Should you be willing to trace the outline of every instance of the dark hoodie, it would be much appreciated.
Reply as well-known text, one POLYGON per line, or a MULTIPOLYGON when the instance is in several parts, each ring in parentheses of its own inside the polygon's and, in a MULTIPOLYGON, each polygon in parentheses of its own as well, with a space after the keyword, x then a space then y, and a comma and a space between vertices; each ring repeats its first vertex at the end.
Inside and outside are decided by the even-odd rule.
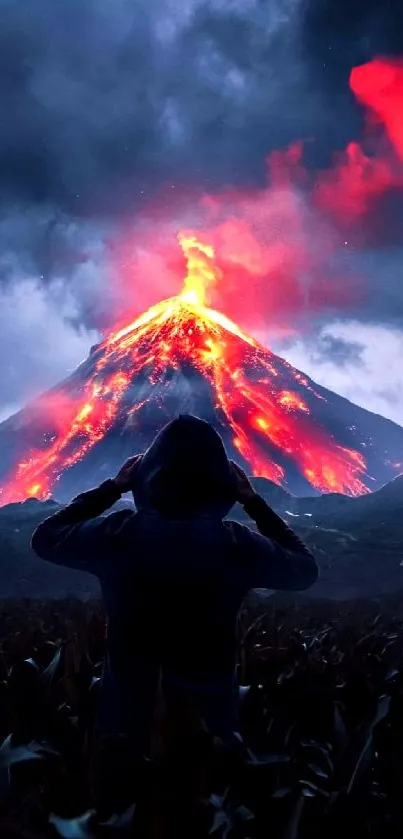
POLYGON ((125 732, 137 740, 139 749, 146 749, 151 714, 161 670, 166 694, 193 696, 209 728, 222 737, 230 737, 235 723, 234 680, 236 651, 235 646, 236 618, 243 598, 252 587, 301 591, 316 582, 318 570, 314 557, 293 532, 258 495, 245 506, 246 513, 256 522, 259 534, 236 522, 223 520, 236 500, 230 466, 221 438, 207 422, 191 416, 181 416, 164 427, 140 461, 133 492, 137 511, 124 510, 102 516, 121 496, 113 481, 108 480, 95 489, 84 493, 39 526, 32 537, 32 549, 45 560, 94 573, 99 579, 108 616, 107 658, 97 725, 104 733, 125 732))

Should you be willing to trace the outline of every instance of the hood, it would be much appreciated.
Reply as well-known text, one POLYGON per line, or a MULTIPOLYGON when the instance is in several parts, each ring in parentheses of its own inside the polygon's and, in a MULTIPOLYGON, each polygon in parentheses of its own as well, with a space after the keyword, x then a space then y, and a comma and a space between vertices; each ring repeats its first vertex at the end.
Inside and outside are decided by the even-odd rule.
POLYGON ((184 518, 201 514, 213 514, 224 518, 235 502, 235 492, 228 458, 221 437, 208 422, 191 415, 181 415, 169 423, 160 431, 143 457, 136 476, 136 482, 133 494, 137 509, 155 510, 171 518, 184 518))

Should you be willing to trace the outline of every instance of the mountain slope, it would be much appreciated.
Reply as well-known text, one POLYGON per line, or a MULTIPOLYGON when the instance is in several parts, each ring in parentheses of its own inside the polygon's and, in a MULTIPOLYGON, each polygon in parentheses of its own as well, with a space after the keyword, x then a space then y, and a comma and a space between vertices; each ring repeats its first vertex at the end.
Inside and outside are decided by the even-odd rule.
POLYGON ((115 472, 125 458, 145 448, 162 425, 176 414, 191 412, 210 421, 221 433, 229 454, 255 475, 259 475, 296 494, 341 493, 357 496, 381 486, 402 470, 403 428, 368 412, 316 384, 245 332, 222 314, 204 305, 209 287, 221 280, 221 272, 214 260, 214 249, 188 234, 178 237, 188 265, 181 293, 154 306, 135 319, 110 332, 68 379, 0 426, 0 504, 36 497, 65 499, 115 472))
POLYGON ((31 497, 47 498, 52 494, 61 501, 107 477, 127 457, 147 446, 158 429, 175 414, 191 412, 212 422, 221 433, 229 453, 249 470, 299 495, 335 491, 357 496, 380 486, 395 475, 403 455, 403 428, 366 411, 319 386, 245 333, 219 313, 178 297, 162 302, 123 329, 114 332, 93 350, 88 359, 64 382, 0 425, 0 497, 3 504, 31 497))

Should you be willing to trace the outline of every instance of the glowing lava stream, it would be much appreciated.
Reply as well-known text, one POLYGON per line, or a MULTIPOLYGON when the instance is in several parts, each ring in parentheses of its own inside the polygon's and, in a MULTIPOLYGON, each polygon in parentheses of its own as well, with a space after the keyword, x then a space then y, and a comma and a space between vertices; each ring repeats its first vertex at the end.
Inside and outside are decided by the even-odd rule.
POLYGON ((298 391, 304 387, 311 398, 320 399, 304 377, 283 360, 279 369, 279 359, 222 314, 206 307, 204 301, 210 285, 219 279, 212 248, 197 241, 194 236, 179 235, 179 241, 187 259, 188 270, 181 295, 163 301, 152 307, 127 326, 111 333, 95 350, 92 376, 83 382, 80 399, 72 405, 71 419, 65 431, 61 431, 45 450, 33 450, 9 477, 1 492, 1 504, 36 496, 43 499, 49 497, 61 474, 82 459, 103 437, 115 422, 142 408, 145 403, 153 400, 153 387, 142 404, 134 404, 130 397, 130 385, 141 373, 153 386, 163 381, 167 372, 191 366, 199 372, 210 385, 216 409, 231 429, 234 446, 249 465, 253 474, 268 478, 280 484, 285 483, 285 470, 266 453, 269 447, 290 461, 314 488, 324 491, 336 491, 356 495, 367 491, 365 459, 359 452, 343 447, 311 417, 308 406, 298 391), (297 390, 284 389, 284 370, 288 381, 293 381, 297 390))

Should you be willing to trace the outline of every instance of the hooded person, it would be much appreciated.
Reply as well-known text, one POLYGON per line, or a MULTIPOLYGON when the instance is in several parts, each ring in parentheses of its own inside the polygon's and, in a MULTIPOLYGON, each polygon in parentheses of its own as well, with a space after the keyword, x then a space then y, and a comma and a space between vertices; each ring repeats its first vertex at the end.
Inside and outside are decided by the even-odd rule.
POLYGON ((181 415, 162 428, 147 451, 140 459, 136 472, 133 493, 135 503, 138 510, 155 511, 171 519, 183 520, 193 517, 210 515, 224 519, 236 501, 233 474, 221 437, 209 423, 191 415, 181 415))
POLYGON ((210 424, 192 415, 182 415, 165 425, 144 454, 128 460, 116 477, 83 494, 39 525, 32 537, 32 549, 44 560, 95 574, 100 581, 108 622, 106 661, 96 727, 101 734, 123 734, 130 738, 134 753, 148 754, 152 716, 161 673, 163 690, 179 708, 183 698, 191 698, 209 732, 229 743, 237 727, 235 671, 236 665, 236 622, 241 603, 251 588, 303 590, 315 583, 318 573, 316 559, 282 519, 277 516, 253 488, 243 471, 228 459, 222 439, 210 424), (259 532, 226 518, 236 500, 242 504, 259 532), (126 509, 103 515, 125 492, 132 491, 137 511, 126 509))

